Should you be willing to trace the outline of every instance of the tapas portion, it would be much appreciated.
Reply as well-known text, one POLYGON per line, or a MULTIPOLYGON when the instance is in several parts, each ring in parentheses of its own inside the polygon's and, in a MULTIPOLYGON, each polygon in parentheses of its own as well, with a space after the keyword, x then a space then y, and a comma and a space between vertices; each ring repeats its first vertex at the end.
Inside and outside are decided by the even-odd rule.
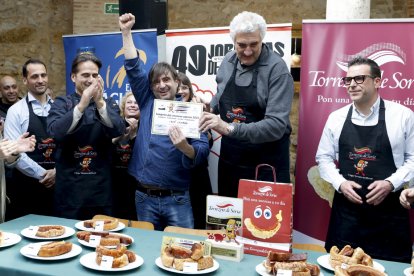
POLYGON ((101 271, 121 271, 130 270, 140 266, 145 262, 142 258, 131 251, 126 249, 125 245, 120 245, 113 249, 107 248, 102 246, 98 246, 95 251, 87 254, 81 257, 80 262, 82 265, 88 268, 101 271))
POLYGON ((122 234, 118 234, 107 232, 84 231, 80 231, 76 233, 78 240, 81 244, 91 247, 96 247, 99 245, 111 248, 114 248, 121 244, 128 246, 134 242, 134 239, 130 236, 122 234))
POLYGON ((76 231, 72 228, 60 225, 38 225, 36 226, 30 226, 26 228, 21 231, 21 235, 25 237, 33 239, 46 240, 54 240, 66 238, 72 236, 75 232, 76 231))
POLYGON ((156 265, 165 270, 178 273, 191 274, 198 274, 210 272, 218 269, 219 265, 210 254, 211 250, 210 244, 204 243, 206 242, 187 239, 183 239, 174 237, 163 237, 160 256, 156 261, 156 265))
MULTIPOLYGON (((351 271, 358 270, 363 266, 368 267, 372 268, 383 273, 385 269, 383 265, 372 259, 371 256, 365 253, 363 249, 359 247, 353 249, 349 244, 340 249, 336 246, 333 246, 330 250, 329 254, 324 255, 320 256, 317 260, 320 265, 325 268, 329 270, 334 271, 337 273, 346 273, 346 269, 352 266, 351 271), (335 269, 339 267, 344 270, 335 269)), ((365 270, 370 270, 369 268, 365 270)), ((364 273, 360 275, 365 275, 364 273)), ((383 275, 385 274, 378 274, 383 275)))
POLYGON ((369 266, 358 264, 353 264, 355 265, 351 265, 345 266, 347 265, 341 266, 336 266, 334 271, 336 276, 360 276, 358 275, 367 276, 387 276, 387 274, 369 266))
POLYGON ((125 224, 121 222, 118 221, 118 219, 90 219, 92 220, 79 221, 79 222, 75 224, 75 227, 80 230, 89 231, 119 231, 125 228, 125 224))
POLYGON ((197 270, 204 270, 213 267, 214 264, 212 256, 204 256, 204 245, 198 243, 194 243, 190 248, 177 245, 167 245, 161 253, 161 258, 162 264, 166 267, 175 269, 183 272, 185 263, 197 263, 197 270))
POLYGON ((330 250, 330 258, 329 260, 331 267, 335 268, 336 266, 340 266, 343 264, 353 265, 356 264, 361 264, 365 266, 373 267, 373 261, 371 257, 367 254, 366 254, 362 248, 358 247, 355 249, 350 246, 351 245, 347 245, 340 250, 337 246, 333 246, 330 250))
MULTIPOLYGON (((264 267, 266 272, 270 275, 276 275, 282 271, 279 270, 286 270, 291 272, 293 276, 320 276, 320 269, 318 265, 307 262, 307 254, 305 253, 293 254, 295 253, 279 252, 269 251, 266 260, 262 261, 262 266, 264 267)), ((256 266, 256 272, 258 269, 256 266)))
POLYGON ((34 259, 45 260, 58 260, 70 258, 79 255, 82 251, 81 247, 77 245, 70 242, 62 241, 55 241, 53 242, 46 242, 32 243, 25 246, 21 248, 20 252, 23 256, 34 259))

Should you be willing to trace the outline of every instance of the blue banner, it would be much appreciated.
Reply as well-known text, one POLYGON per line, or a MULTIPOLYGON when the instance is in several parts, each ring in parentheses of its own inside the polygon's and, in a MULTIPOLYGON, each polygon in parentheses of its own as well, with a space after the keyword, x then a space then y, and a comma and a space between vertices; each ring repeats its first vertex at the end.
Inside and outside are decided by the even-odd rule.
MULTIPOLYGON (((124 61, 122 43, 122 35, 120 31, 115 33, 106 33, 82 35, 73 35, 63 36, 63 40, 65 53, 66 69, 66 94, 70 94, 75 92, 73 83, 71 79, 71 64, 76 55, 80 52, 85 52, 89 51, 94 53, 102 62, 102 66, 100 73, 105 82, 104 89, 104 97, 111 97, 118 102, 126 92, 130 91, 130 86, 126 77, 126 73, 123 65, 124 61)), ((146 30, 142 31, 132 31, 133 39, 139 53, 141 60, 144 62, 146 71, 149 72, 152 65, 158 61, 157 42, 156 30, 146 30)))

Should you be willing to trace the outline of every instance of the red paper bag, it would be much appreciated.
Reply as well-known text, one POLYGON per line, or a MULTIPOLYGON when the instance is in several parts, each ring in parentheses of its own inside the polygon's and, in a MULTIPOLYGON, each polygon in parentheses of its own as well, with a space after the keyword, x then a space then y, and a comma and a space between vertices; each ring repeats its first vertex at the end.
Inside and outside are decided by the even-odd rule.
POLYGON ((256 171, 256 180, 252 180, 242 179, 239 181, 238 198, 243 199, 243 216, 241 237, 238 237, 238 241, 244 244, 244 253, 262 256, 267 256, 268 250, 286 252, 291 252, 292 248, 292 214, 293 192, 292 183, 276 183, 276 176, 274 168, 267 164, 262 164, 257 166, 256 171), (274 182, 257 181, 258 169, 262 166, 270 166, 273 172, 274 182))

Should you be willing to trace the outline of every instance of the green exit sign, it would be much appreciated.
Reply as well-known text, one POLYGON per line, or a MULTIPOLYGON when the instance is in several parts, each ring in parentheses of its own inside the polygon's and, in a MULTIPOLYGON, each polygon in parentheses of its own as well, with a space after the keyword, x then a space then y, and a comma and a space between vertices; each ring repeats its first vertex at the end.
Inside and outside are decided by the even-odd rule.
POLYGON ((117 3, 104 3, 104 10, 105 14, 119 14, 119 4, 117 3))

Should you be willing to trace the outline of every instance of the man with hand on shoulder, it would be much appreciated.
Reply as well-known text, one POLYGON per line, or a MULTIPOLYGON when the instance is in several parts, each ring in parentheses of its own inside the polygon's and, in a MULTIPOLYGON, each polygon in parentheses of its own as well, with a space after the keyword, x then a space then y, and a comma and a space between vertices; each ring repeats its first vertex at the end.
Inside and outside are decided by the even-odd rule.
POLYGON ((402 186, 414 176, 414 116, 412 111, 406 107, 394 102, 382 99, 378 91, 381 86, 381 70, 376 62, 367 58, 357 57, 349 61, 346 77, 342 78, 343 84, 353 102, 331 113, 325 125, 316 155, 316 159, 321 177, 332 185, 336 191, 334 197, 325 247, 328 253, 332 246, 340 248, 349 245, 354 248, 360 247, 373 258, 402 262, 411 262, 412 244, 410 234, 410 223, 408 213, 398 202, 402 186))
MULTIPOLYGON (((290 183, 290 170, 289 151, 291 128, 289 117, 294 92, 293 79, 284 60, 263 42, 266 32, 266 23, 263 17, 255 13, 245 11, 235 16, 230 24, 230 35, 234 43, 234 51, 227 53, 222 62, 216 76, 217 86, 217 93, 210 103, 213 113, 204 112, 200 122, 200 131, 206 131, 212 129, 222 135, 218 171, 218 195, 233 197, 238 197, 239 179, 255 179, 255 172, 257 165, 265 163, 271 165, 277 170, 277 182, 290 183)), ((267 167, 260 170, 258 179, 266 181, 274 181, 271 169, 267 167)))
POLYGON ((139 129, 128 171, 135 178, 137 187, 136 196, 136 206, 138 219, 153 223, 156 230, 162 230, 169 225, 193 228, 193 215, 190 201, 189 190, 191 168, 205 161, 209 153, 207 137, 203 132, 199 139, 186 138, 178 126, 170 127, 168 136, 151 134, 151 129, 154 103, 154 99, 170 100, 174 102, 179 83, 177 72, 174 67, 167 63, 162 62, 153 65, 148 75, 144 70, 142 62, 139 58, 131 34, 131 30, 136 18, 131 14, 122 14, 119 19, 119 25, 122 32, 125 61, 125 67, 130 84, 141 111, 141 116, 139 129))

